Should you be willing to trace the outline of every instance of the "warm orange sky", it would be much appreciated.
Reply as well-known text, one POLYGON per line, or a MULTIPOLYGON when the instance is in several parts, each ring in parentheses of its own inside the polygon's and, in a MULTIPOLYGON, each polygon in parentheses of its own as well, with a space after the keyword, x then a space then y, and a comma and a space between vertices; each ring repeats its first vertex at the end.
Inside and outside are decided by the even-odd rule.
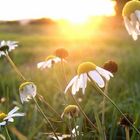
POLYGON ((0 16, 0 20, 9 20, 22 19, 35 18, 46 17, 54 19, 66 19, 71 21, 78 20, 84 20, 89 17, 91 16, 100 15, 114 15, 115 13, 114 8, 115 2, 113 2, 110 0, 3 0, 1 1, 0 16))

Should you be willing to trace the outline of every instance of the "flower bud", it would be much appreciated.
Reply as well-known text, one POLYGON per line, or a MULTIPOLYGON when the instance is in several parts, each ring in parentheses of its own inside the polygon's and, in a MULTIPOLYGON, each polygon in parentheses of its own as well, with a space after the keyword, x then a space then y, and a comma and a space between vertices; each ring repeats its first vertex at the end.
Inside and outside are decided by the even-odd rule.
POLYGON ((68 51, 67 50, 63 48, 60 48, 55 50, 55 54, 56 56, 61 58, 62 59, 66 58, 68 55, 68 51))
POLYGON ((64 110, 64 111, 61 116, 63 119, 64 114, 65 115, 69 118, 76 117, 79 115, 79 110, 78 106, 74 105, 68 105, 64 110))
POLYGON ((116 73, 118 70, 118 66, 116 62, 111 60, 108 60, 110 61, 105 62, 103 66, 103 68, 111 72, 112 73, 116 73))
MULTIPOLYGON (((131 126, 129 122, 124 118, 124 116, 123 116, 121 117, 120 117, 119 121, 119 125, 123 126, 124 127, 130 127, 131 126)), ((125 114, 126 118, 133 124, 133 118, 131 117, 127 114, 125 114)))
POLYGON ((22 104, 24 101, 28 101, 27 102, 31 99, 35 97, 37 93, 37 90, 36 85, 32 82, 25 82, 21 84, 19 88, 20 97, 22 104))

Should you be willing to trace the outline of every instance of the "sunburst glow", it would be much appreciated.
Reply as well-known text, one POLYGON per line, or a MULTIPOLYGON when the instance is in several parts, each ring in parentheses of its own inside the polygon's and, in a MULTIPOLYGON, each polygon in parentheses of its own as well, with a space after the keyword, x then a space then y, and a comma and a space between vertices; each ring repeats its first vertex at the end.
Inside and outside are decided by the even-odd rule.
POLYGON ((37 18, 46 17, 54 19, 64 19, 72 22, 79 23, 86 21, 90 16, 95 16, 100 15, 98 16, 105 15, 110 16, 115 14, 114 8, 115 4, 116 3, 110 0, 20 0, 16 0, 8 1, 10 0, 5 0, 1 2, 1 6, 2 5, 0 9, 0 20, 11 20, 20 19, 37 18), (5 4, 6 6, 6 7, 4 6, 5 4))

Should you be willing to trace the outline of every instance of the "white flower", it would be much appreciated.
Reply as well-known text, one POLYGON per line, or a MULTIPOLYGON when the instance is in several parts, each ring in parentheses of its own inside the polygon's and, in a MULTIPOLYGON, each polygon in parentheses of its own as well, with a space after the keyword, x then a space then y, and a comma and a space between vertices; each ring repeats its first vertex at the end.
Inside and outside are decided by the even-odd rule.
POLYGON ((127 32, 128 30, 129 35, 132 35, 133 39, 136 40, 138 39, 138 35, 140 35, 140 2, 138 1, 132 0, 134 1, 131 1, 127 2, 123 9, 122 15, 123 15, 124 22, 127 32))
POLYGON ((47 57, 45 61, 40 62, 37 64, 37 68, 43 69, 47 68, 51 68, 52 67, 54 63, 58 63, 62 61, 66 62, 66 60, 64 59, 62 59, 56 56, 51 55, 47 57))
POLYGON ((85 90, 87 86, 87 81, 91 81, 90 80, 88 76, 90 76, 91 79, 101 88, 103 88, 105 86, 105 82, 104 79, 108 80, 106 81, 110 80, 110 77, 113 77, 113 74, 110 72, 104 69, 97 66, 93 63, 89 62, 85 62, 81 64, 80 64, 77 71, 78 75, 75 76, 70 82, 67 86, 65 90, 65 94, 69 88, 72 87, 72 94, 75 95, 77 91, 78 92, 81 87, 83 94, 85 93, 85 90))
POLYGON ((4 40, 0 42, 0 56, 3 55, 4 55, 9 52, 15 49, 18 45, 16 44, 19 42, 15 41, 4 41, 4 40))
POLYGON ((5 125, 9 122, 14 122, 14 119, 12 118, 17 117, 25 116, 25 113, 19 113, 21 112, 15 113, 16 112, 19 110, 19 107, 15 106, 17 107, 14 107, 8 114, 2 113, 4 112, 0 113, 0 126, 4 126, 5 125))
POLYGON ((32 82, 25 82, 21 84, 19 88, 20 97, 22 104, 25 100, 27 102, 31 99, 35 97, 37 93, 37 89, 35 84, 32 82))
POLYGON ((77 124, 75 129, 74 127, 72 130, 72 133, 75 138, 76 136, 77 135, 81 134, 80 133, 78 129, 79 127, 77 124), (76 134, 76 133, 77 133, 77 134, 76 134))

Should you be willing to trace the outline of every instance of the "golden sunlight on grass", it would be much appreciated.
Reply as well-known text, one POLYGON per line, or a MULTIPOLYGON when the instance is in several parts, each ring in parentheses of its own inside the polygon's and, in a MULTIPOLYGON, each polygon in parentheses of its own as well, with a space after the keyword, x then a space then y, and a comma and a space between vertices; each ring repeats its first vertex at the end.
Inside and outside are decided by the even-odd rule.
POLYGON ((81 23, 74 23, 68 22, 64 20, 59 20, 58 22, 60 30, 60 34, 66 39, 70 39, 71 40, 76 39, 80 39, 84 38, 84 39, 88 38, 88 40, 91 36, 92 38, 94 34, 99 27, 101 23, 102 23, 104 18, 102 17, 96 16, 98 17, 94 17, 90 19, 85 22, 81 23))

